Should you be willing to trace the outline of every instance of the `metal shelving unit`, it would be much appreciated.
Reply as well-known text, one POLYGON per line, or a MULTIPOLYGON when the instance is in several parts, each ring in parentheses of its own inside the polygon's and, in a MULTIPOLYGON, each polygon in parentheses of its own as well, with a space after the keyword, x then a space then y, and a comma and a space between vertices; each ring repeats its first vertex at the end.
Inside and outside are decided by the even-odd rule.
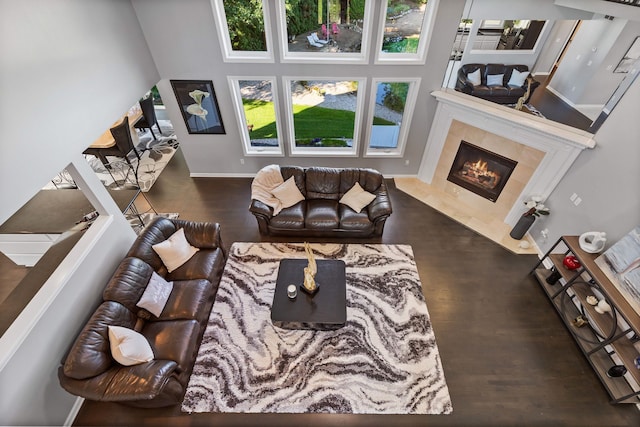
POLYGON ((640 315, 636 312, 595 262, 598 255, 581 251, 577 236, 562 236, 542 258, 532 271, 566 326, 576 341, 611 397, 611 403, 640 403, 640 370, 634 366, 635 359, 640 356, 640 315), (610 312, 600 313, 586 299, 590 296, 595 296, 598 300, 605 299, 611 308, 610 312), (574 255, 582 265, 577 270, 569 270, 562 264, 566 255, 574 255), (607 374, 609 369, 616 365, 623 365, 627 371, 623 376, 611 377, 607 374), (552 284, 546 281, 553 272, 559 273, 559 279, 552 284), (579 317, 586 320, 585 324, 579 327, 575 320, 579 317))

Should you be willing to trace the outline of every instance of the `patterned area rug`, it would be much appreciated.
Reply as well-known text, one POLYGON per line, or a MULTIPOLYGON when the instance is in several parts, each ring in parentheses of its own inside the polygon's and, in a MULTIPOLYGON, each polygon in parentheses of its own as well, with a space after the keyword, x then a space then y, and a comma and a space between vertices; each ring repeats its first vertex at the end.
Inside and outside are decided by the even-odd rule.
POLYGON ((312 244, 316 259, 343 259, 346 264, 347 292, 347 323, 343 328, 331 331, 285 330, 271 325, 270 313, 279 262, 283 258, 305 258, 303 244, 233 243, 228 260, 182 406, 183 412, 310 413, 408 414, 445 414, 453 412, 451 402, 411 247, 406 245, 312 244))
POLYGON ((159 121, 163 135, 158 135, 157 127, 153 127, 158 140, 153 139, 148 129, 144 132, 139 132, 139 142, 136 148, 141 157, 140 162, 132 151, 129 155, 129 159, 133 166, 132 167, 122 158, 106 156, 112 170, 108 171, 98 158, 90 155, 86 156, 88 162, 105 186, 109 188, 128 187, 138 187, 144 192, 149 191, 166 165, 173 156, 178 147, 178 143, 170 121, 159 121))

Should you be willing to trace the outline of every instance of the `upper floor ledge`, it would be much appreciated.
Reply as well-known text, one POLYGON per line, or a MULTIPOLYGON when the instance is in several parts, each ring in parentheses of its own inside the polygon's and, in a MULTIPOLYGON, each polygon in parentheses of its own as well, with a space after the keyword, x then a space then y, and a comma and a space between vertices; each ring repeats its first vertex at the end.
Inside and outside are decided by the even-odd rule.
POLYGON ((443 88, 430 93, 440 102, 462 110, 506 123, 525 131, 541 133, 579 149, 594 148, 596 144, 593 134, 582 130, 517 110, 479 98, 458 92, 452 89, 443 88))

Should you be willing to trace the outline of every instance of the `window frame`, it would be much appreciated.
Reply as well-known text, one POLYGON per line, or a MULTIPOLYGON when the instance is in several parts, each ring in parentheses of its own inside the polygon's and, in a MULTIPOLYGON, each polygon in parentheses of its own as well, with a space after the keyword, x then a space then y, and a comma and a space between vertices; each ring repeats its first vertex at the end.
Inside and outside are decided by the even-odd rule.
POLYGON ((248 157, 253 156, 282 157, 286 154, 284 152, 283 135, 279 107, 280 103, 278 97, 277 78, 274 76, 227 76, 230 89, 230 93, 242 143, 243 151, 244 155, 248 157), (246 117, 242 101, 242 97, 239 82, 246 80, 268 80, 271 84, 272 96, 276 121, 276 128, 278 136, 278 147, 255 147, 251 146, 251 140, 246 124, 246 117))
POLYGON ((265 39, 267 51, 236 51, 232 48, 229 34, 229 30, 224 7, 224 0, 211 0, 212 9, 220 43, 223 60, 226 62, 247 63, 274 63, 275 59, 271 34, 269 2, 266 0, 262 0, 263 18, 264 23, 265 39))
POLYGON ((359 149, 359 144, 364 108, 364 94, 360 88, 366 88, 367 80, 365 77, 322 77, 307 75, 305 76, 283 76, 282 79, 286 99, 285 103, 286 113, 286 134, 289 141, 289 153, 290 157, 358 157, 359 149), (292 81, 301 81, 299 80, 314 81, 358 81, 358 92, 356 102, 356 109, 354 119, 354 130, 352 147, 341 148, 335 147, 330 148, 316 147, 296 147, 295 140, 295 132, 293 116, 293 107, 291 85, 292 81))
POLYGON ((406 147, 412 119, 414 115, 421 81, 420 77, 395 78, 383 77, 377 77, 372 79, 369 89, 370 97, 370 102, 367 114, 367 125, 363 133, 366 143, 363 155, 364 158, 379 157, 398 158, 403 157, 406 147), (373 121, 375 113, 376 97, 377 87, 379 83, 409 83, 409 88, 407 94, 407 98, 403 112, 403 118, 398 137, 398 142, 396 148, 392 149, 371 148, 370 144, 371 140, 373 121))
POLYGON ((388 53, 382 51, 382 45, 385 34, 384 30, 386 19, 386 8, 387 0, 385 0, 385 9, 380 11, 380 19, 378 23, 377 39, 375 44, 376 50, 374 64, 401 64, 405 63, 420 64, 425 64, 427 53, 435 24, 435 20, 440 0, 429 0, 427 4, 423 20, 417 53, 388 53))
POLYGON ((369 61, 370 40, 373 29, 374 13, 374 0, 365 0, 364 22, 362 35, 361 50, 359 53, 334 53, 312 52, 289 52, 288 47, 288 41, 286 21, 286 11, 285 0, 276 0, 276 12, 281 55, 280 60, 281 63, 291 63, 324 64, 330 63, 337 64, 367 64, 369 61))

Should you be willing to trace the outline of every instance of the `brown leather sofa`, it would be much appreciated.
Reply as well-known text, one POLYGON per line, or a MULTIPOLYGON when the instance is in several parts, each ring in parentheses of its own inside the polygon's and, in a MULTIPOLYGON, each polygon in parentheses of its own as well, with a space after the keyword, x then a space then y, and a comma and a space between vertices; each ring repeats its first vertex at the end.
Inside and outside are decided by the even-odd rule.
POLYGON ((103 300, 82 330, 58 370, 59 382, 68 392, 90 400, 118 402, 138 407, 163 407, 181 403, 210 313, 226 260, 218 224, 155 217, 138 237, 108 283, 103 293, 103 300), (147 339, 154 353, 154 360, 133 366, 122 366, 112 358, 107 326, 120 326, 138 331, 147 339), (186 263, 169 273, 151 246, 167 239, 180 228, 183 228, 188 242, 199 249, 186 263), (158 317, 136 306, 148 283, 153 271, 173 283, 173 289, 164 308, 158 317))
POLYGON ((523 85, 519 86, 509 85, 508 83, 515 68, 520 72, 528 71, 528 67, 524 65, 484 64, 471 63, 462 65, 459 69, 456 83, 455 90, 477 97, 501 104, 515 104, 526 93, 527 87, 527 83, 531 85, 530 93, 524 103, 528 102, 535 89, 540 83, 530 78, 525 79, 523 85), (475 85, 469 80, 468 75, 474 72, 480 68, 481 85, 475 85), (487 85, 487 76, 491 75, 502 75, 501 84, 493 85, 487 85))
POLYGON ((257 220, 261 235, 277 235, 322 237, 331 236, 354 237, 370 237, 382 235, 385 222, 392 212, 391 203, 383 176, 377 170, 358 168, 338 168, 281 166, 280 171, 285 182, 293 175, 296 185, 305 199, 275 215, 272 208, 258 200, 252 199, 250 209, 257 220), (364 190, 376 195, 375 199, 359 213, 338 201, 357 181, 364 190))

